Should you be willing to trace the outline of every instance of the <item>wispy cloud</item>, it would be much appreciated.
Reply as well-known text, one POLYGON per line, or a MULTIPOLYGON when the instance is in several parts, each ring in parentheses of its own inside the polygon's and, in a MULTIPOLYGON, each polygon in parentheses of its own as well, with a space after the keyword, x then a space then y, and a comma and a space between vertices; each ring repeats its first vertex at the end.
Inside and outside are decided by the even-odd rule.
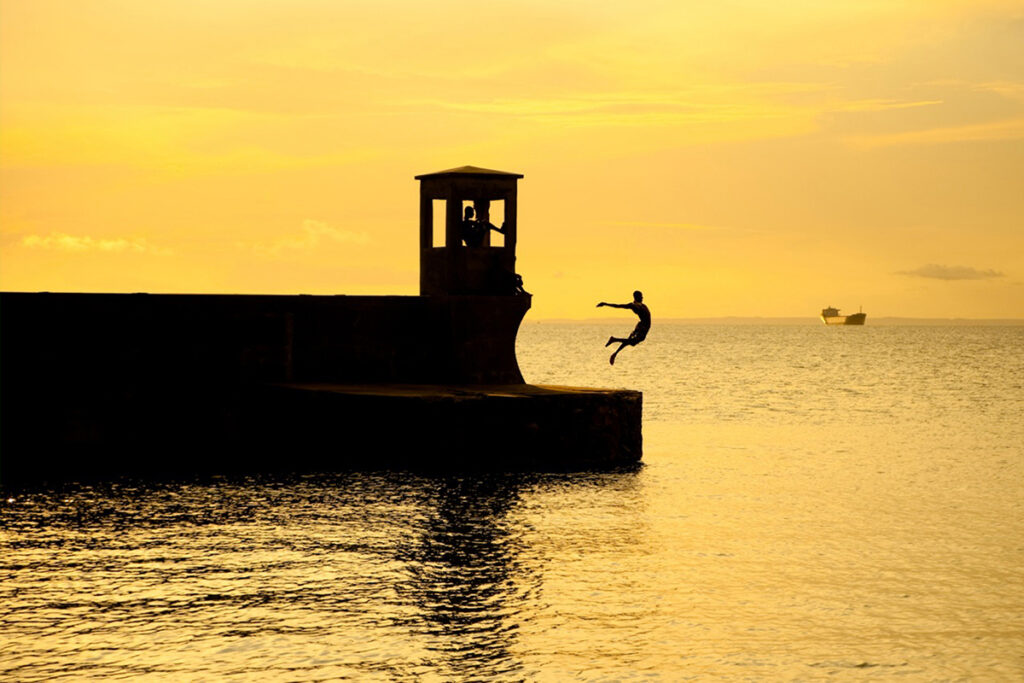
POLYGON ((909 271, 898 271, 898 274, 919 277, 943 280, 973 280, 1003 277, 1004 273, 990 269, 978 269, 968 266, 952 266, 933 264, 928 264, 909 271))
POLYGON ((800 112, 797 108, 778 102, 780 96, 817 92, 826 86, 802 83, 770 82, 754 84, 695 85, 675 91, 619 92, 580 92, 560 97, 504 97, 471 99, 421 100, 408 102, 408 106, 425 106, 469 113, 607 125, 660 124, 671 125, 688 122, 741 122, 771 117, 786 117, 800 112))
POLYGON ((1024 102, 1024 83, 1009 81, 991 81, 988 82, 969 84, 971 88, 978 91, 995 93, 1019 102, 1024 102))
POLYGON ((713 226, 681 222, 658 222, 636 221, 613 221, 608 224, 615 227, 652 228, 659 228, 698 231, 707 231, 722 230, 723 228, 713 226))
POLYGON ((945 101, 938 99, 915 101, 906 101, 891 99, 865 99, 838 103, 829 107, 829 111, 844 112, 872 112, 926 107, 942 105, 945 101))
POLYGON ((988 123, 938 128, 881 135, 852 137, 847 140, 856 146, 865 147, 886 147, 900 145, 920 145, 1017 139, 1024 138, 1024 119, 1013 119, 988 123))
POLYGON ((151 244, 144 238, 95 238, 88 236, 71 235, 64 233, 53 233, 44 236, 36 235, 29 235, 21 238, 20 245, 29 248, 73 252, 141 253, 158 254, 168 254, 173 252, 169 249, 151 244))
POLYGON ((360 245, 370 243, 370 238, 366 233, 349 231, 335 228, 324 222, 308 219, 303 222, 301 232, 285 236, 277 240, 267 243, 256 243, 249 245, 256 251, 275 255, 288 251, 309 250, 325 244, 338 243, 356 244, 360 245))

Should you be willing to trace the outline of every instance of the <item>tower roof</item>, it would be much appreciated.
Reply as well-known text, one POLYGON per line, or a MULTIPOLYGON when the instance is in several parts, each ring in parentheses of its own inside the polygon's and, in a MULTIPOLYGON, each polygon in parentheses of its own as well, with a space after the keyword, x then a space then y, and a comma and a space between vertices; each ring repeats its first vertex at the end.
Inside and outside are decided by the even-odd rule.
POLYGON ((464 166, 456 168, 431 173, 418 175, 414 179, 421 180, 425 178, 445 176, 501 176, 513 178, 524 178, 522 174, 511 173, 497 170, 488 169, 472 166, 464 166))

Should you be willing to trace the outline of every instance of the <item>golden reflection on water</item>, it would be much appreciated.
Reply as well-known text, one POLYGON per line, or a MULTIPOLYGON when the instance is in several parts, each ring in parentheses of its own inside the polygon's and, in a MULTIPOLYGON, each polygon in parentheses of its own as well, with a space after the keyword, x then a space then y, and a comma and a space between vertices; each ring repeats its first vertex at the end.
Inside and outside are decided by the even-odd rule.
POLYGON ((505 517, 519 500, 521 484, 517 479, 471 478, 446 480, 424 492, 423 518, 417 532, 397 545, 396 557, 402 564, 402 578, 394 584, 400 602, 410 608, 405 616, 392 617, 396 625, 407 628, 414 638, 423 642, 426 652, 420 656, 425 667, 445 680, 473 680, 483 675, 522 678, 522 663, 513 655, 518 639, 518 619, 522 606, 528 604, 539 590, 540 578, 537 568, 522 564, 519 558, 521 529, 509 529, 505 517))
POLYGON ((570 535, 560 532, 542 544, 525 513, 544 499, 562 499, 566 490, 579 490, 588 506, 629 505, 636 497, 619 495, 633 488, 637 473, 542 477, 515 475, 433 477, 373 474, 306 477, 294 480, 219 480, 181 484, 72 486, 66 491, 23 491, 5 511, 3 596, 7 609, 0 660, 5 674, 25 680, 76 672, 99 676, 221 676, 248 670, 266 678, 353 676, 412 677, 427 675, 453 680, 537 678, 545 668, 529 654, 535 645, 522 637, 546 603, 542 587, 549 558, 567 551, 578 557, 595 548, 597 557, 638 537, 627 516, 610 521, 606 510, 591 531, 577 525, 570 535))

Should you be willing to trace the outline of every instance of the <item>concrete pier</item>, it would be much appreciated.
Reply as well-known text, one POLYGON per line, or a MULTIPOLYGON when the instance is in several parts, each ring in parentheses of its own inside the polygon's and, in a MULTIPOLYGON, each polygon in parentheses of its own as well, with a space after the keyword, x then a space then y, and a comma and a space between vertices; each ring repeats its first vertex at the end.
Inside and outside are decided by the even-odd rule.
POLYGON ((12 293, 0 293, 0 483, 126 475, 333 470, 370 467, 568 470, 636 464, 642 455, 640 392, 536 386, 523 383, 515 359, 515 335, 529 297, 355 297, 12 293))
POLYGON ((468 166, 415 177, 420 181, 420 296, 305 296, 149 294, 0 293, 0 484, 40 480, 58 481, 90 476, 322 470, 374 467, 566 470, 634 465, 642 458, 640 392, 525 385, 515 357, 516 331, 533 301, 516 269, 518 175, 468 166), (434 226, 435 210, 444 218, 434 226))

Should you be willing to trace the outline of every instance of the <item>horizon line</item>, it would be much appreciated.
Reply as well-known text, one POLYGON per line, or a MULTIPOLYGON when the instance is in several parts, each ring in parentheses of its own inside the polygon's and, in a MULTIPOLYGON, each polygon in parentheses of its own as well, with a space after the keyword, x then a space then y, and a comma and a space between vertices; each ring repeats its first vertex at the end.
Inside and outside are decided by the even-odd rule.
MULTIPOLYGON (((764 323, 787 324, 804 324, 813 323, 822 324, 819 316, 694 316, 690 317, 664 317, 656 319, 658 323, 669 324, 727 324, 732 323, 749 324, 764 323)), ((949 317, 919 317, 895 315, 891 316, 875 316, 869 319, 868 325, 872 323, 942 323, 1024 325, 1024 318, 973 318, 961 316, 949 317)), ((634 319, 626 316, 577 318, 557 317, 525 319, 523 323, 601 323, 609 321, 629 321, 634 319)))

